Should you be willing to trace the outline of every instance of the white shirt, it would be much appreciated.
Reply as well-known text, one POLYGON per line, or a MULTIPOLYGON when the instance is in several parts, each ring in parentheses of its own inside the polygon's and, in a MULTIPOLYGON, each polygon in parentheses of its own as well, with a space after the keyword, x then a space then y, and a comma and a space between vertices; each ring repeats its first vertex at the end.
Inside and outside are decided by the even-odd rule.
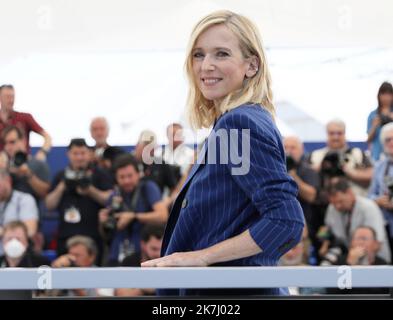
MULTIPOLYGON (((194 161, 194 150, 184 144, 181 144, 175 149, 174 150, 169 146, 164 147, 163 152, 163 159, 167 164, 176 165, 180 167, 181 169, 181 175, 185 174, 194 161)), ((162 149, 158 152, 162 153, 162 149)))

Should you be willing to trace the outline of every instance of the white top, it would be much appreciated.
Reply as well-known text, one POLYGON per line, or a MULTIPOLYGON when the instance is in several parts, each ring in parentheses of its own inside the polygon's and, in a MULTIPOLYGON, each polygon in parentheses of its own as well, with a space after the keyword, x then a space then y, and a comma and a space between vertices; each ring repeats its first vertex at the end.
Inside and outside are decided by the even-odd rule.
POLYGON ((181 175, 185 174, 194 161, 194 150, 186 145, 184 144, 180 144, 174 151, 169 145, 165 147, 164 146, 163 154, 162 153, 162 149, 158 150, 159 154, 163 155, 163 159, 166 163, 179 166, 181 169, 181 175))
POLYGON ((350 238, 357 227, 362 226, 372 227, 376 231, 377 239, 381 244, 381 248, 378 253, 378 255, 389 263, 391 260, 389 245, 385 228, 384 217, 379 207, 374 201, 364 197, 356 196, 356 200, 354 208, 352 212, 349 234, 347 234, 348 214, 337 211, 331 203, 326 211, 325 223, 332 231, 335 237, 343 240, 349 248, 350 242, 350 238))

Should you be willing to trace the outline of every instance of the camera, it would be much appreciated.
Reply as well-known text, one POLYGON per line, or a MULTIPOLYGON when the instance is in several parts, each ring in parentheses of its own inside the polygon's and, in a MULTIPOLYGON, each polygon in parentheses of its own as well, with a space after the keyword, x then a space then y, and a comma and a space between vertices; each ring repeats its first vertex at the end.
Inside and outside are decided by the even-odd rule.
POLYGON ((381 120, 381 126, 382 126, 388 123, 393 121, 393 119, 388 116, 389 115, 380 114, 379 116, 381 120))
POLYGON ((107 237, 107 238, 111 239, 116 229, 117 223, 117 219, 115 218, 115 214, 124 211, 123 204, 123 200, 121 196, 120 195, 116 195, 112 197, 112 200, 108 208, 110 210, 109 212, 109 216, 107 220, 103 225, 103 230, 107 237))
POLYGON ((323 159, 321 165, 321 173, 326 176, 330 177, 345 176, 345 174, 343 170, 343 165, 350 160, 348 159, 347 155, 347 152, 343 155, 337 152, 328 152, 323 159))
POLYGON ((393 196, 393 176, 385 176, 384 178, 384 182, 386 187, 388 190, 388 195, 390 200, 392 200, 393 196))
POLYGON ((331 242, 335 239, 333 234, 329 228, 320 228, 317 233, 316 236, 318 240, 322 241, 326 241, 326 240, 331 242))
POLYGON ((79 187, 83 189, 85 189, 91 185, 92 183, 92 171, 88 169, 86 170, 74 170, 70 168, 66 168, 65 172, 64 173, 64 178, 67 189, 74 191, 79 187))
POLYGON ((292 156, 288 155, 286 157, 286 164, 287 170, 288 172, 294 169, 297 169, 298 165, 294 158, 292 156))
POLYGON ((28 157, 27 153, 21 151, 17 151, 19 152, 16 152, 12 161, 11 165, 17 167, 19 167, 26 163, 27 163, 28 157))

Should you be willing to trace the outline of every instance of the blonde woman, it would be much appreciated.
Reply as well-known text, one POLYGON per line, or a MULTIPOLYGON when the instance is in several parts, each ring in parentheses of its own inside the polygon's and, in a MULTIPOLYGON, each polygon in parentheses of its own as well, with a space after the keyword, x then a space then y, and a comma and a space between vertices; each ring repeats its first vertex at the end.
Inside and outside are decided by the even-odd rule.
MULTIPOLYGON (((186 69, 190 86, 188 100, 191 123, 198 128, 214 127, 174 204, 163 241, 161 258, 146 262, 141 266, 148 267, 193 266, 276 266, 280 257, 300 241, 304 224, 303 212, 296 198, 298 186, 286 173, 285 157, 280 135, 274 122, 274 107, 272 101, 271 82, 265 56, 257 29, 247 18, 229 11, 217 11, 202 19, 193 30, 187 52, 186 69)), ((170 292, 179 295, 230 294, 280 294, 278 289, 208 290, 196 289, 188 290, 183 289, 170 292)))

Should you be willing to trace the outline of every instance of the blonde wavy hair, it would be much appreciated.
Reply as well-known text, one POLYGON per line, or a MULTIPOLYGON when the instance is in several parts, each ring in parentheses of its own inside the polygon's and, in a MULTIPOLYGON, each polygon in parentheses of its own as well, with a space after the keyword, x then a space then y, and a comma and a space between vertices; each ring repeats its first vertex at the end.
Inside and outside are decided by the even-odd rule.
POLYGON ((194 128, 209 128, 220 115, 245 103, 252 103, 257 104, 266 109, 274 116, 275 112, 273 101, 271 86, 271 79, 260 35, 256 27, 248 18, 230 11, 217 11, 210 14, 199 21, 192 31, 187 50, 185 69, 189 84, 189 90, 187 100, 187 106, 190 123, 194 128), (245 59, 255 56, 259 59, 259 65, 257 73, 252 78, 245 78, 241 89, 229 94, 222 100, 218 106, 214 106, 214 102, 204 98, 196 83, 193 73, 193 50, 199 36, 206 30, 212 26, 223 24, 229 28, 237 38, 239 42, 241 51, 245 59))

